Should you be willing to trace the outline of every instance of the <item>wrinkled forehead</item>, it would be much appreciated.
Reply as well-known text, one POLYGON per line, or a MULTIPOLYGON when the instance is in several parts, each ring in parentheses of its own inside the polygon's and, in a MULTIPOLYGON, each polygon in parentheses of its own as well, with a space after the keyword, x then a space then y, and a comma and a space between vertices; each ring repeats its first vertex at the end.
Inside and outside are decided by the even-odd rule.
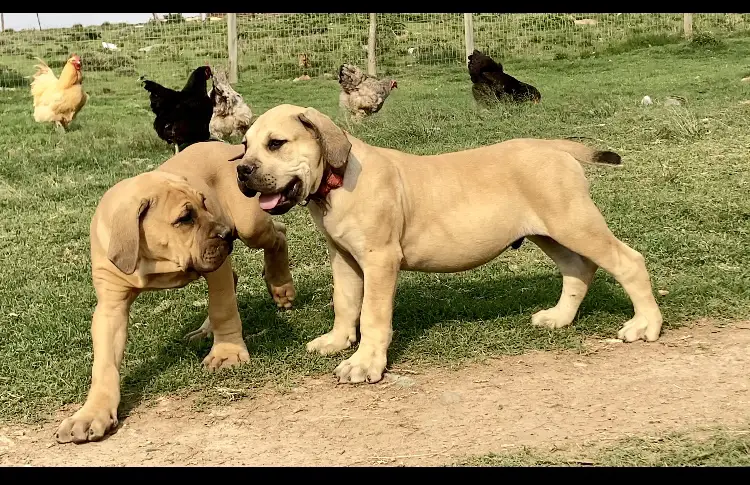
POLYGON ((297 109, 292 110, 280 110, 273 112, 271 110, 260 116, 248 131, 246 136, 248 141, 264 143, 271 139, 281 139, 288 140, 306 131, 299 119, 299 115, 304 111, 297 109))
POLYGON ((166 172, 155 171, 142 174, 139 178, 138 183, 138 191, 142 194, 147 194, 156 199, 163 200, 166 206, 177 204, 181 201, 199 202, 199 194, 188 182, 184 177, 166 172))

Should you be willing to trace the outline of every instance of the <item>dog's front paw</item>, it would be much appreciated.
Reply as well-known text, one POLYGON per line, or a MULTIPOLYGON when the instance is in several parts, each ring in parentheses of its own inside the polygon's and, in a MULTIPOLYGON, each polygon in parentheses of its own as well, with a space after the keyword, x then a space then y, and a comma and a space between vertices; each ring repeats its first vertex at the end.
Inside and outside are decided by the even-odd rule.
POLYGON ((306 346, 307 352, 317 352, 323 355, 327 355, 339 352, 351 347, 352 344, 356 342, 356 331, 350 333, 333 330, 309 342, 306 346))
POLYGON ((221 369, 230 368, 249 361, 250 357, 246 346, 244 342, 240 343, 228 342, 217 342, 215 340, 211 350, 202 363, 207 370, 211 372, 221 369))
POLYGON ((290 309, 293 305, 293 301, 296 295, 296 291, 292 280, 282 284, 278 285, 271 283, 264 268, 261 276, 264 278, 267 289, 269 293, 279 308, 290 309))
POLYGON ((338 377, 339 383, 358 383, 362 382, 375 383, 381 380, 386 367, 387 361, 386 352, 367 346, 364 347, 360 345, 359 349, 349 358, 340 363, 333 372, 338 377))
POLYGON ((56 441, 59 443, 82 443, 99 440, 111 429, 117 426, 118 422, 117 417, 117 408, 111 409, 103 407, 88 406, 84 405, 83 407, 71 416, 62 421, 55 434, 56 441))
POLYGON ((562 328, 570 324, 573 320, 567 315, 566 315, 555 307, 543 310, 542 310, 532 315, 531 323, 535 326, 546 327, 552 329, 562 328))
POLYGON ((618 338, 626 342, 633 342, 642 339, 646 341, 654 341, 658 339, 660 335, 662 324, 662 318, 657 318, 649 319, 643 316, 637 315, 625 323, 618 333, 618 338))

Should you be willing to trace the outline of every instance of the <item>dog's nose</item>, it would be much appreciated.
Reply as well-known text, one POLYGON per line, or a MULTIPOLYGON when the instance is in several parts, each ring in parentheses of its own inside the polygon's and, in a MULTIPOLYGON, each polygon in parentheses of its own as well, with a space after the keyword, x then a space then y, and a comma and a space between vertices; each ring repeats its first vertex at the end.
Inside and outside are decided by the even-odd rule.
POLYGON ((249 180, 253 173, 258 167, 254 164, 246 164, 242 163, 244 164, 239 164, 236 168, 237 172, 238 180, 242 182, 245 182, 249 180))

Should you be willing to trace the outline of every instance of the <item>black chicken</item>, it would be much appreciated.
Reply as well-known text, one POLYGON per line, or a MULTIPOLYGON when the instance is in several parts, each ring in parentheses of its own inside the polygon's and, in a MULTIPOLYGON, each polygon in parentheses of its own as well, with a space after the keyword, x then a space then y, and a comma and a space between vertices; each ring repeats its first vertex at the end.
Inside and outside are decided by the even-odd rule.
POLYGON ((496 62, 490 57, 475 49, 468 59, 468 68, 472 84, 472 93, 476 101, 483 104, 491 100, 510 100, 516 102, 532 101, 537 104, 541 99, 541 94, 534 86, 524 83, 505 73, 501 64, 496 62))
POLYGON ((150 103, 151 109, 156 116, 153 125, 157 135, 168 143, 175 145, 175 153, 194 143, 210 140, 209 125, 213 112, 213 103, 207 92, 207 80, 213 76, 210 66, 201 66, 193 71, 181 91, 176 91, 165 87, 155 82, 141 78, 144 87, 150 94, 150 103))

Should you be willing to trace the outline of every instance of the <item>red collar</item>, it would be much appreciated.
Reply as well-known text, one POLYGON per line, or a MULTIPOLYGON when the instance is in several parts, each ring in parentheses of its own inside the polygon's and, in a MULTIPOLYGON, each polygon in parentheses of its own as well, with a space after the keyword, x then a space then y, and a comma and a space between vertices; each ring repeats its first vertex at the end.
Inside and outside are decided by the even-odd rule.
POLYGON ((340 187, 343 185, 343 176, 335 173, 331 170, 330 166, 326 166, 323 176, 323 179, 317 191, 309 196, 308 199, 313 200, 324 200, 330 191, 340 187))

